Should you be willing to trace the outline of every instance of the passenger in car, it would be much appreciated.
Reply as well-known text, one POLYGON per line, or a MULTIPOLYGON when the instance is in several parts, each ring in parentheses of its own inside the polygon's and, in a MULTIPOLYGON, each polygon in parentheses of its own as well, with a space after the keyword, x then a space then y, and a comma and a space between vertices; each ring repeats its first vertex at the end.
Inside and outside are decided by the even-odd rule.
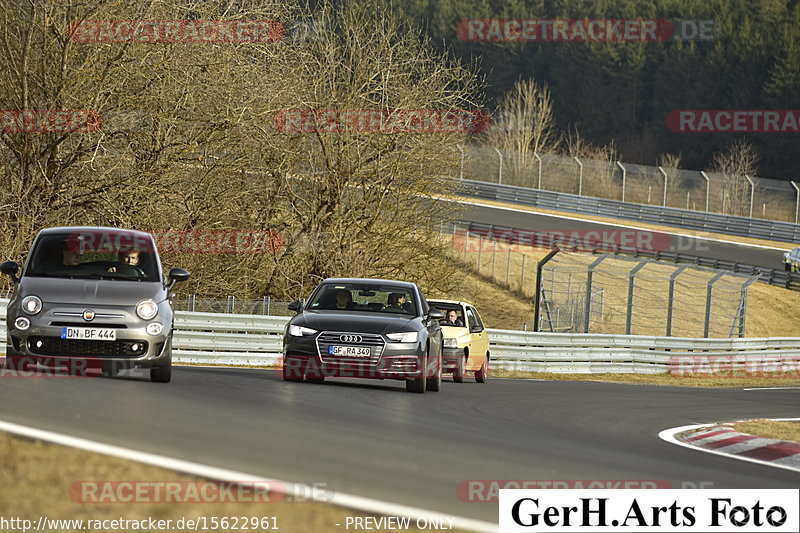
POLYGON ((463 327, 463 322, 458 316, 456 311, 451 309, 447 311, 445 321, 440 325, 444 326, 457 327, 463 327))
POLYGON ((348 310, 353 309, 353 305, 352 296, 349 290, 345 289, 339 289, 336 295, 335 309, 342 310, 348 310))

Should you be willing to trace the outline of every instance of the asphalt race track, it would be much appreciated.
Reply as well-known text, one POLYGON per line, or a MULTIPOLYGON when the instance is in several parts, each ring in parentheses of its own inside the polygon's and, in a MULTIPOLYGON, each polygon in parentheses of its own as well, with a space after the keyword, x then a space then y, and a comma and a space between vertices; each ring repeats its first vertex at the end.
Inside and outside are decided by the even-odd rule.
MULTIPOLYGON (((721 260, 732 261, 779 270, 783 270, 783 252, 793 248, 792 244, 786 243, 785 248, 781 250, 748 246, 696 238, 689 236, 669 235, 668 247, 661 244, 667 244, 665 236, 653 241, 657 250, 675 252, 721 260)), ((616 226, 588 221, 580 221, 534 213, 510 210, 496 207, 465 205, 464 211, 457 216, 461 220, 541 232, 564 231, 585 231, 589 230, 614 232, 626 229, 616 226)), ((620 225, 637 227, 637 223, 619 220, 620 225)), ((669 228, 664 231, 671 233, 683 233, 680 228, 669 228)), ((563 213, 564 217, 584 218, 579 214, 563 213)), ((737 239, 731 236, 730 240, 737 239)))
POLYGON ((462 502, 455 493, 461 480, 661 480, 680 488, 685 483, 714 488, 797 488, 799 473, 707 454, 664 442, 656 436, 661 429, 693 423, 724 421, 746 417, 797 417, 800 389, 746 391, 590 383, 495 379, 485 384, 444 382, 441 393, 409 394, 399 381, 329 380, 325 384, 287 383, 273 370, 176 367, 171 384, 156 384, 132 379, 48 378, 0 378, 0 419, 116 445, 286 481, 327 484, 327 489, 497 523, 497 503, 462 502))

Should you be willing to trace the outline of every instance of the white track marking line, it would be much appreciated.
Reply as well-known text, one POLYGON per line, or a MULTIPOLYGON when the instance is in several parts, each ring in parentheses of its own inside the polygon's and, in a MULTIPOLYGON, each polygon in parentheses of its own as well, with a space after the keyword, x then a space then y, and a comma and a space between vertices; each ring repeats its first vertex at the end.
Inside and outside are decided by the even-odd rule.
MULTIPOLYGON (((486 208, 509 211, 570 220, 589 223, 597 225, 602 225, 668 234, 668 235, 708 241, 747 247, 779 251, 789 251, 793 248, 779 248, 770 246, 699 236, 641 227, 625 224, 587 219, 576 216, 565 215, 537 212, 524 209, 473 202, 465 200, 443 199, 439 200, 468 205, 473 205, 486 208)), ((787 242, 787 246, 792 244, 787 242)))
MULTIPOLYGON (((698 447, 686 442, 677 439, 675 435, 688 431, 704 428, 708 428, 716 425, 719 423, 708 423, 706 424, 697 424, 665 429, 658 433, 659 438, 667 442, 697 451, 709 453, 729 458, 753 463, 796 472, 800 472, 800 467, 785 465, 753 458, 730 454, 723 453, 716 450, 698 447)), ((780 421, 800 421, 800 418, 777 418, 769 420, 780 421)), ((737 422, 724 422, 730 424, 737 422)))
POLYGON ((800 386, 795 386, 797 387, 765 387, 749 388, 745 388, 741 390, 750 391, 773 390, 800 390, 800 386))
POLYGON ((333 493, 313 494, 309 497, 301 484, 276 480, 250 474, 187 461, 100 442, 0 420, 0 430, 13 434, 97 453, 121 458, 158 467, 220 481, 259 482, 271 481, 282 485, 285 494, 298 495, 310 500, 322 502, 363 512, 371 512, 388 516, 402 516, 414 519, 421 517, 445 520, 449 518, 456 518, 453 527, 478 532, 497 532, 497 524, 389 502, 332 491, 333 493))

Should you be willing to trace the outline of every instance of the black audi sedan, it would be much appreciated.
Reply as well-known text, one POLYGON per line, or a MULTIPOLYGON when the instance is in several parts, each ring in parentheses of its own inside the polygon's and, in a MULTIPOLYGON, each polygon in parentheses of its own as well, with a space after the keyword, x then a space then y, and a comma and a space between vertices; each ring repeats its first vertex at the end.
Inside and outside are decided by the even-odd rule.
POLYGON ((321 382, 327 377, 346 377, 405 380, 407 392, 438 391, 441 383, 443 338, 438 320, 444 316, 442 312, 429 306, 422 292, 416 284, 408 282, 372 279, 339 279, 329 278, 318 285, 306 301, 296 300, 288 308, 298 313, 286 325, 283 341, 283 380, 321 382))

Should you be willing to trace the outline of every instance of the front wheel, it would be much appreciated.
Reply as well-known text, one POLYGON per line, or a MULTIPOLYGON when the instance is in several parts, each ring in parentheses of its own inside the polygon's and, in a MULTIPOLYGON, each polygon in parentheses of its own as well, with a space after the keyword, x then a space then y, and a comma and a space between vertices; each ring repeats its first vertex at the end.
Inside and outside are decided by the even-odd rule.
POLYGON ((464 379, 465 367, 465 362, 464 358, 459 357, 457 362, 456 367, 453 371, 453 381, 456 383, 463 383, 464 379))
POLYGON ((282 374, 284 381, 297 382, 304 380, 305 366, 303 359, 293 357, 284 359, 282 374))
POLYGON ((488 376, 488 370, 489 372, 488 364, 489 358, 488 353, 482 365, 479 370, 475 372, 475 378, 476 382, 481 383, 485 383, 488 376))
POLYGON ((168 359, 166 363, 158 366, 154 366, 150 368, 150 381, 160 383, 166 383, 170 382, 171 378, 171 359, 168 359))
POLYGON ((407 392, 416 393, 424 393, 426 390, 426 377, 425 377, 427 366, 428 360, 426 356, 423 360, 423 364, 420 369, 420 375, 417 377, 412 379, 406 380, 406 388, 407 392))
MULTIPOLYGON (((431 368, 430 371, 432 371, 434 375, 431 376, 426 379, 426 390, 436 392, 440 391, 442 374, 441 365, 441 356, 436 361, 436 368, 431 368)), ((431 365, 430 355, 427 359, 428 365, 431 365)))

